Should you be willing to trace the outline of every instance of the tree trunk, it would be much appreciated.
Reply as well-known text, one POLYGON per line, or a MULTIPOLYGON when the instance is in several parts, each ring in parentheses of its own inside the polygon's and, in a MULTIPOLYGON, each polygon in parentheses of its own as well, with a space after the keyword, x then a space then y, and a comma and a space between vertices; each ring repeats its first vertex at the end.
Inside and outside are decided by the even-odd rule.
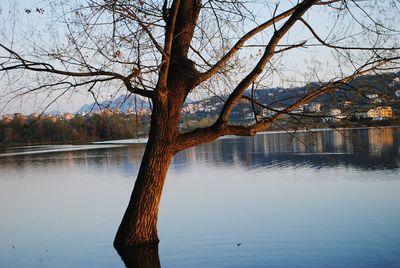
POLYGON ((158 243, 157 226, 158 210, 163 187, 168 169, 174 153, 174 131, 171 130, 171 125, 168 120, 160 118, 161 117, 156 115, 152 117, 152 126, 149 134, 149 138, 136 181, 129 203, 118 230, 114 242, 114 248, 121 248, 153 243, 158 243), (154 126, 156 121, 162 125, 154 126))
MULTIPOLYGON (((114 242, 114 248, 125 248, 140 245, 158 243, 157 226, 158 211, 163 187, 168 169, 173 156, 177 151, 177 141, 179 134, 179 128, 180 112, 187 95, 195 86, 194 82, 198 73, 192 61, 187 58, 188 52, 201 5, 201 0, 189 0, 180 2, 175 24, 171 21, 167 23, 167 28, 174 26, 174 38, 170 56, 170 67, 165 69, 161 68, 160 73, 167 72, 167 80, 160 79, 165 76, 161 74, 152 99, 153 105, 149 138, 135 185, 128 206, 118 230, 114 242)), ((169 66, 164 64, 161 66, 169 66)))

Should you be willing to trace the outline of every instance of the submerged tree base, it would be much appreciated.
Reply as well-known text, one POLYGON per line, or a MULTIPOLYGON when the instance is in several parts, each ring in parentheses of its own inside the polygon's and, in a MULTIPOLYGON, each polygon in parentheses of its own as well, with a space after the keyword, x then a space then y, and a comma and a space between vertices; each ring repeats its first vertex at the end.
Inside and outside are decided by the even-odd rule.
POLYGON ((124 263, 127 268, 156 268, 161 267, 159 258, 158 249, 158 242, 150 242, 146 244, 129 247, 117 247, 114 242, 114 246, 124 263))

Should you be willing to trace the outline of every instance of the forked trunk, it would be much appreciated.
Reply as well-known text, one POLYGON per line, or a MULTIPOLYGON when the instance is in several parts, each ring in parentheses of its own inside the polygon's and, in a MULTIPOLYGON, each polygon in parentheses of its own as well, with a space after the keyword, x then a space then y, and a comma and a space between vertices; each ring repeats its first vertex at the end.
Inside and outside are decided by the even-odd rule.
POLYGON ((168 169, 173 156, 176 152, 177 138, 179 134, 178 129, 181 109, 187 95, 195 86, 195 80, 198 73, 193 63, 187 56, 201 5, 201 0, 178 1, 178 12, 174 23, 172 17, 168 17, 167 29, 173 29, 173 40, 169 51, 165 57, 165 63, 161 64, 159 80, 153 96, 153 108, 149 138, 131 198, 115 238, 114 245, 117 249, 158 242, 157 227, 158 210, 163 187, 168 169))

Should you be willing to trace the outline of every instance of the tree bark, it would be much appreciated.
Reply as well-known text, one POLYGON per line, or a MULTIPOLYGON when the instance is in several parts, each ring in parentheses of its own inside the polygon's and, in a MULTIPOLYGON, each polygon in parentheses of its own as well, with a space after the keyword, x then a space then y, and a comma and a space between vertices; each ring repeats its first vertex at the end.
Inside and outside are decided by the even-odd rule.
POLYGON ((171 125, 168 125, 169 121, 163 116, 154 115, 152 121, 152 125, 155 125, 154 121, 163 122, 161 126, 151 127, 149 138, 144 154, 139 171, 131 197, 115 238, 114 243, 114 248, 121 248, 154 243, 158 243, 157 226, 158 213, 159 205, 163 187, 168 169, 174 154, 174 132, 171 131, 171 125))
POLYGON ((154 243, 158 243, 157 227, 158 211, 163 187, 168 169, 174 154, 178 151, 179 123, 182 106, 188 94, 194 87, 198 73, 193 63, 187 56, 201 5, 200 0, 179 1, 176 20, 168 19, 167 30, 173 29, 173 39, 171 43, 171 54, 164 56, 165 61, 160 70, 159 80, 153 96, 153 107, 149 137, 134 188, 127 208, 114 240, 114 247, 118 249, 154 243), (166 74, 167 80, 163 78, 166 74), (170 62, 170 66, 165 63, 170 62))

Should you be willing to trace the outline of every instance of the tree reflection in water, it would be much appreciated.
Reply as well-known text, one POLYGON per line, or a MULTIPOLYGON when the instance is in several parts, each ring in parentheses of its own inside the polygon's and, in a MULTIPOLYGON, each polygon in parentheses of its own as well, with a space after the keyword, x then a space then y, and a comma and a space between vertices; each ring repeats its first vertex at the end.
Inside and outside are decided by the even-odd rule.
POLYGON ((127 268, 161 268, 158 252, 158 243, 154 244, 145 245, 128 248, 116 248, 117 251, 124 263, 127 268))

